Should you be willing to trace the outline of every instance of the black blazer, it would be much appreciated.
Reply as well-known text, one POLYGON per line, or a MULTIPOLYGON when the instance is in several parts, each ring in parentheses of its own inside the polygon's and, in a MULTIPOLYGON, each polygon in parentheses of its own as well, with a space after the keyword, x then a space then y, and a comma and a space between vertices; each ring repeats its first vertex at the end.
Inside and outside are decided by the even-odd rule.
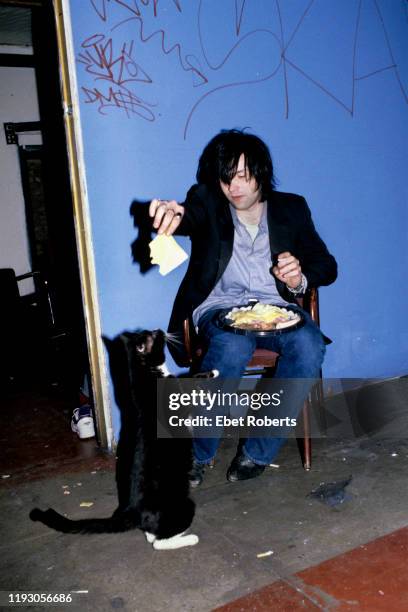
MULTIPOLYGON (((232 255, 234 234, 234 227, 227 199, 221 194, 214 194, 204 185, 194 185, 189 191, 184 203, 185 213, 176 234, 190 236, 192 244, 189 265, 185 276, 179 288, 173 307, 168 330, 182 337, 184 320, 192 315, 195 308, 204 301, 223 274, 232 255)), ((305 199, 297 195, 273 191, 267 203, 268 208, 267 212, 271 257, 287 250, 299 259, 302 270, 308 281, 308 288, 331 284, 337 277, 337 263, 316 231, 305 199)), ((276 280, 277 288, 281 296, 288 302, 295 302, 294 296, 281 281, 276 280)), ((182 365, 184 347, 178 343, 169 347, 177 364, 182 365)))

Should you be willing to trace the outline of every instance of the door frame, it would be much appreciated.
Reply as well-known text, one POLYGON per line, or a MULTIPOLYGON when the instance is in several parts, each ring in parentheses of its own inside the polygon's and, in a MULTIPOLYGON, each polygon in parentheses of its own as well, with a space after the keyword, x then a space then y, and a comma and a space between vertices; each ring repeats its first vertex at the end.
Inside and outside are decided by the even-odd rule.
POLYGON ((91 220, 87 195, 82 136, 80 121, 78 89, 76 79, 75 62, 69 5, 68 0, 53 0, 55 18, 60 70, 61 91, 73 202, 75 231, 76 235, 87 341, 88 345, 96 421, 100 446, 110 451, 115 443, 112 422, 107 366, 102 338, 100 312, 97 288, 94 254, 92 242, 91 220))

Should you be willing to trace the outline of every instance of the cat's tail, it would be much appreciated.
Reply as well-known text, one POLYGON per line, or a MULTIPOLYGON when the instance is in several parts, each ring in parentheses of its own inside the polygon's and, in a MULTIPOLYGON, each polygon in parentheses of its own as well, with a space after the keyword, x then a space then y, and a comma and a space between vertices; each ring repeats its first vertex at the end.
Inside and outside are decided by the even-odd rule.
POLYGON ((34 521, 38 521, 55 530, 63 533, 82 534, 116 533, 125 532, 138 527, 136 516, 132 513, 126 513, 108 518, 83 519, 79 520, 71 520, 63 516, 52 509, 42 511, 35 507, 30 513, 30 519, 34 521))

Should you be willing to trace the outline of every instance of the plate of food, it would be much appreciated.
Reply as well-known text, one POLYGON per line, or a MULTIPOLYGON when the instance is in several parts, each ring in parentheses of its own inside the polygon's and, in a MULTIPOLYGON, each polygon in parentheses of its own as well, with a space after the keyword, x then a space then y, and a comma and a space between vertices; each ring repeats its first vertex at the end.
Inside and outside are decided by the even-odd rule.
POLYGON ((215 323, 221 328, 237 334, 263 336, 292 331, 304 325, 305 321, 304 317, 297 307, 289 305, 281 306, 273 304, 265 304, 258 302, 226 309, 216 315, 215 323))

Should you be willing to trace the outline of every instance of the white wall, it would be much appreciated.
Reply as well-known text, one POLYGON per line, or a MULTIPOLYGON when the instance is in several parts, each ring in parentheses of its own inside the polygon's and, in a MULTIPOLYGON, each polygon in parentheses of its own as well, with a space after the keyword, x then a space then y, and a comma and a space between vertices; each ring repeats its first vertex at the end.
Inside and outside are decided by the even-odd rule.
MULTIPOLYGON (((34 68, 0 67, 0 186, 0 268, 10 267, 14 269, 17 275, 25 273, 31 270, 25 216, 25 211, 18 156, 18 150, 16 145, 7 145, 2 123, 12 122, 39 121, 39 115, 34 68)), ((32 284, 30 280, 19 283, 20 294, 25 294, 31 292, 32 284)))

